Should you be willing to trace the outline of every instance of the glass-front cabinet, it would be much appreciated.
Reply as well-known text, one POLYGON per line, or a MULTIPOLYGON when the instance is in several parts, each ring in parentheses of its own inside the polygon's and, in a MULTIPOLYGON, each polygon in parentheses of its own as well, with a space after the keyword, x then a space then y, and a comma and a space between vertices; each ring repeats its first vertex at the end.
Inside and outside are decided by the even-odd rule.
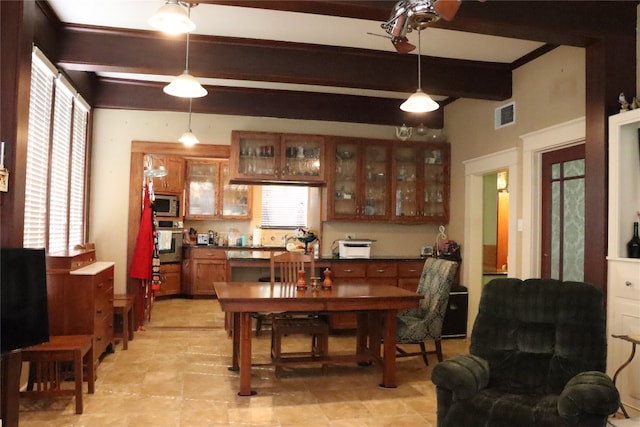
POLYGON ((229 184, 229 166, 227 160, 188 159, 187 164, 186 219, 220 219, 224 218, 247 219, 251 218, 251 196, 250 185, 229 184))
POLYGON ((392 191, 393 207, 392 220, 399 222, 448 222, 449 216, 449 184, 450 162, 450 146, 446 143, 396 143, 393 148, 392 191))
POLYGON ((235 182, 270 182, 285 181, 314 184, 320 184, 325 182, 323 159, 324 155, 324 137, 317 135, 302 135, 259 132, 233 131, 232 136, 230 160, 230 179, 235 182))
POLYGON ((384 219, 390 216, 389 201, 390 189, 388 177, 390 169, 389 152, 389 145, 384 142, 377 142, 346 138, 341 138, 336 140, 330 145, 333 155, 329 161, 331 173, 326 192, 327 196, 326 219, 330 220, 349 219, 384 219))

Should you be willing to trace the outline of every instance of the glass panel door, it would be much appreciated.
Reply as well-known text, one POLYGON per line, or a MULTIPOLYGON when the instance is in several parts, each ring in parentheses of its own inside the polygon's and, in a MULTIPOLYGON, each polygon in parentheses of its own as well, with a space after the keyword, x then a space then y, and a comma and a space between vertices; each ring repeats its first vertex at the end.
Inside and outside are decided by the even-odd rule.
POLYGON ((389 198, 388 177, 389 156, 387 147, 383 145, 366 145, 364 151, 364 204, 361 213, 367 216, 388 216, 389 214, 387 207, 389 198))
POLYGON ((357 154, 357 144, 353 143, 338 143, 335 149, 335 190, 333 195, 334 215, 341 216, 355 216, 357 212, 357 175, 358 171, 357 154))
POLYGON ((197 163, 189 162, 189 184, 187 206, 187 216, 212 216, 216 214, 215 210, 216 194, 217 191, 216 184, 218 172, 218 167, 217 163, 197 163))

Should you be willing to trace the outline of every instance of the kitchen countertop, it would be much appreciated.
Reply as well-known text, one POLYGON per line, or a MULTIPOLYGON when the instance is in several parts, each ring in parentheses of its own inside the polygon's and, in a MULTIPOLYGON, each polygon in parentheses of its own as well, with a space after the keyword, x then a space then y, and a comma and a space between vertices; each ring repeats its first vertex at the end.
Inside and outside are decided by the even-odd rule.
MULTIPOLYGON (((280 251, 284 251, 283 248, 269 248, 269 250, 252 250, 248 247, 247 250, 227 250, 227 259, 231 261, 241 261, 269 260, 270 256, 270 250, 280 251)), ((385 261, 419 261, 425 259, 418 256, 413 257, 409 256, 398 256, 389 255, 385 256, 373 256, 367 259, 351 259, 328 257, 321 257, 315 260, 316 263, 320 262, 339 261, 356 262, 385 261)))
POLYGON ((216 249, 228 251, 239 252, 245 252, 249 251, 264 252, 268 253, 271 251, 284 251, 287 249, 284 247, 270 247, 266 246, 252 247, 224 246, 210 245, 188 245, 184 244, 182 248, 193 249, 200 249, 198 248, 207 249, 216 249))

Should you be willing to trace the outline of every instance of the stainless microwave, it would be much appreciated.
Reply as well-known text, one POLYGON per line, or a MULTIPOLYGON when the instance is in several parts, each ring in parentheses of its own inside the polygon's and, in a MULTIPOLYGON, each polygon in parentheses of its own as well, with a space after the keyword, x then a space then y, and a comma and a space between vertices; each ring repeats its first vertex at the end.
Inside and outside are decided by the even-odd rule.
POLYGON ((174 195, 168 195, 156 194, 155 198, 153 203, 155 212, 157 217, 179 217, 180 213, 180 201, 178 196, 174 195))

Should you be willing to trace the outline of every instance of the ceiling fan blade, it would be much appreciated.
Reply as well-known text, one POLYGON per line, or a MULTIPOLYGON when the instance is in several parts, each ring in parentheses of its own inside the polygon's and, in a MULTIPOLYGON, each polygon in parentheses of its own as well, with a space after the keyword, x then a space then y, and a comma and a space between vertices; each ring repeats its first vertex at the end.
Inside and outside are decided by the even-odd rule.
POLYGON ((461 4, 461 0, 436 0, 433 5, 435 10, 441 18, 447 21, 453 20, 459 9, 461 4))
POLYGON ((397 37, 392 39, 392 43, 394 46, 397 52, 401 54, 405 54, 415 50, 416 46, 410 43, 406 37, 397 37))

